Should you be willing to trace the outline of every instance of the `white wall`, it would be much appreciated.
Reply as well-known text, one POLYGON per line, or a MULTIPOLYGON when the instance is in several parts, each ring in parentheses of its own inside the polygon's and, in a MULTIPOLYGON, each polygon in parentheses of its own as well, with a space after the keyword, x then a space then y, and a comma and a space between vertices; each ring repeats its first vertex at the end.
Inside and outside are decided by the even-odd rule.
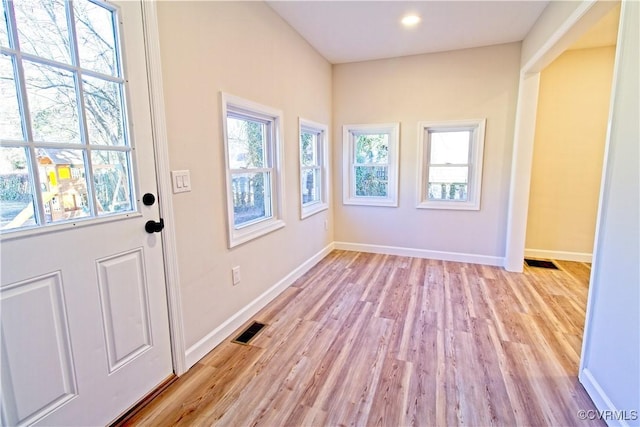
MULTIPOLYGON (((603 180, 599 220, 583 345, 580 379, 599 409, 627 411, 627 425, 640 426, 640 206, 640 132, 638 118, 640 114, 639 56, 640 46, 640 3, 633 1, 623 2, 621 26, 621 36, 618 41, 617 82, 614 90, 607 156, 603 180), (635 421, 630 413, 637 410, 635 421)), ((609 425, 626 425, 611 420, 609 425)))
POLYGON ((550 38, 567 20, 573 14, 578 13, 584 2, 576 1, 551 1, 544 10, 530 31, 522 42, 521 61, 523 66, 536 57, 537 53, 549 42, 550 38))
POLYGON ((192 363, 217 343, 213 332, 263 293, 333 241, 331 209, 301 221, 299 215, 298 116, 331 125, 331 66, 263 2, 157 2, 167 127, 171 169, 187 169, 191 171, 192 192, 173 195, 181 296, 188 365, 192 363), (226 209, 223 146, 220 110, 220 90, 283 110, 285 157, 285 215, 286 227, 231 250, 227 248, 226 209), (240 265, 242 281, 236 287, 231 284, 231 268, 240 265), (329 230, 325 230, 324 220, 329 220, 329 230))
POLYGON ((593 247, 609 107, 615 50, 614 46, 567 51, 541 72, 534 147, 526 241, 527 255, 573 260, 590 261, 593 247))
POLYGON ((471 261, 501 264, 504 253, 505 231, 511 152, 520 60, 520 43, 383 60, 335 65, 333 74, 334 168, 335 240, 339 242, 409 248, 436 258, 451 253, 468 255, 471 261), (416 208, 418 121, 487 118, 481 205, 480 211, 426 210, 416 208), (339 171, 342 164, 342 125, 349 124, 401 122, 399 208, 342 205, 342 179, 339 171))

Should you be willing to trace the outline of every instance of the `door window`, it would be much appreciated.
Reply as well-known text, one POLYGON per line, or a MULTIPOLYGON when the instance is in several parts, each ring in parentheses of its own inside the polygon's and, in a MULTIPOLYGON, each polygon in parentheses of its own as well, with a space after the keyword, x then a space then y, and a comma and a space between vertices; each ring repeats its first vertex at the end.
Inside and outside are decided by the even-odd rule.
POLYGON ((118 9, 106 3, 86 0, 69 1, 61 0, 6 0, 1 3, 4 22, 0 23, 0 184, 0 229, 2 233, 132 212, 136 209, 132 180, 132 145, 129 137, 125 93, 125 79, 120 49, 118 9))

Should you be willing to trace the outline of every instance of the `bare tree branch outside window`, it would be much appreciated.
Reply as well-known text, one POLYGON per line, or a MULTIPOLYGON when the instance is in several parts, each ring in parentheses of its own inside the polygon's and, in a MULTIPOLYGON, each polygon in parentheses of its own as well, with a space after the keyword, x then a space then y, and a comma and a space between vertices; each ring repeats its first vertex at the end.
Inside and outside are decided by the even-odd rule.
POLYGON ((0 196, 1 230, 34 225, 36 206, 43 206, 44 216, 40 221, 48 223, 86 216, 91 217, 134 209, 131 191, 130 152, 125 103, 125 90, 117 37, 115 11, 106 5, 85 0, 10 0, 3 4, 3 21, 0 26, 0 93, 2 97, 0 108, 0 138, 3 148, 0 152, 0 196), (30 173, 29 162, 39 171, 40 182, 36 183, 30 173), (38 148, 36 158, 32 158, 28 149, 30 145, 38 148), (4 201, 20 201, 20 205, 8 207, 4 201), (40 198, 35 198, 34 187, 38 185, 40 198), (25 96, 19 96, 22 85, 25 96), (16 37, 8 37, 15 30, 16 37))

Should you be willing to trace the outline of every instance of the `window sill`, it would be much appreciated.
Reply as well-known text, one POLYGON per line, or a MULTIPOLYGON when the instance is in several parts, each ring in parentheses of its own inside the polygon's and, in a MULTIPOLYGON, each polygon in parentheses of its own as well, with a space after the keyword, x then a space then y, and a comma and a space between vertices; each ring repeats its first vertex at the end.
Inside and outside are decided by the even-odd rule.
POLYGON ((428 209, 451 210, 468 210, 479 211, 480 209, 479 202, 473 202, 441 201, 423 201, 418 203, 416 207, 418 209, 428 209))
POLYGON ((281 219, 272 219, 264 221, 239 229, 233 229, 230 234, 229 243, 229 247, 230 249, 255 239, 284 227, 286 223, 281 219))
POLYGON ((398 202, 396 200, 385 198, 375 199, 377 198, 350 198, 348 199, 344 199, 343 202, 344 205, 353 205, 368 206, 391 207, 398 207, 398 202))
POLYGON ((325 203, 315 202, 317 203, 310 204, 306 206, 302 206, 301 211, 301 219, 304 219, 323 211, 327 210, 328 209, 328 205, 329 204, 325 203))

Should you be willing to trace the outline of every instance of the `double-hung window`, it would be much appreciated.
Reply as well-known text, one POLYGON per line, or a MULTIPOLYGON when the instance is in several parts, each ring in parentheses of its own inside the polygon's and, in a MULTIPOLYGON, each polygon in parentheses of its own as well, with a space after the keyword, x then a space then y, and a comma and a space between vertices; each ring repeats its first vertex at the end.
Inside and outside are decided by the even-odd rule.
POLYGON ((233 247, 268 233, 284 226, 282 203, 282 159, 281 122, 282 114, 279 110, 226 94, 222 94, 223 127, 224 131, 227 194, 229 247, 233 247))
POLYGON ((398 197, 399 123, 383 124, 345 125, 343 129, 343 203, 353 205, 387 206, 398 207, 398 197))
POLYGON ((418 208, 479 210, 480 205, 485 119, 434 123, 428 122, 419 123, 418 176, 418 208))
POLYGON ((300 152, 301 219, 303 219, 328 208, 328 193, 329 189, 328 180, 327 126, 304 119, 300 118, 299 124, 300 152))
POLYGON ((132 178, 132 148, 129 135, 125 94, 125 79, 121 58, 117 7, 102 1, 22 0, 0 2, 0 161, 0 230, 4 232, 80 221, 132 212, 136 209, 132 178))

